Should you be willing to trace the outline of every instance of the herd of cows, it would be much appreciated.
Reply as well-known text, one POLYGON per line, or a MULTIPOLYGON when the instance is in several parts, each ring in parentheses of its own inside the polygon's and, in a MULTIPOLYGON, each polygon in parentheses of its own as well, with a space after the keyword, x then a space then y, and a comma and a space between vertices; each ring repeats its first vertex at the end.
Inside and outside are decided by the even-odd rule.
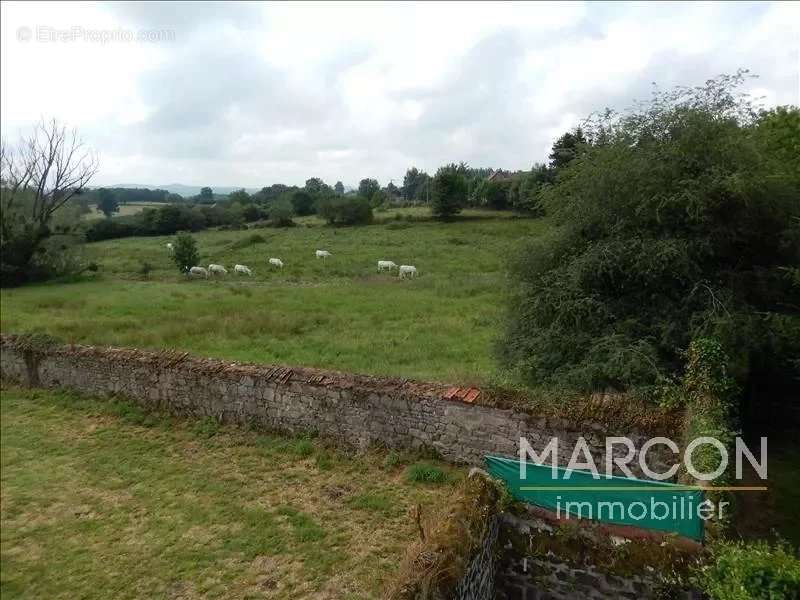
MULTIPOLYGON (((410 277, 412 278, 417 276, 417 268, 413 265, 398 265, 392 261, 386 260, 379 260, 377 263, 379 272, 387 271, 391 273, 395 269, 397 269, 399 278, 404 279, 410 277)), ((228 272, 224 266, 219 264, 209 264, 208 268, 201 266, 192 266, 187 270, 187 274, 191 277, 198 277, 209 278, 216 275, 226 275, 228 272)), ((248 266, 240 264, 234 264, 234 272, 239 274, 252 276, 252 271, 248 266)), ((315 254, 317 259, 326 259, 332 257, 331 251, 323 250, 316 250, 315 254)), ((284 264, 281 259, 272 257, 267 260, 269 265, 279 268, 283 268, 284 264)), ((173 253, 174 249, 173 243, 166 243, 167 250, 173 253)))

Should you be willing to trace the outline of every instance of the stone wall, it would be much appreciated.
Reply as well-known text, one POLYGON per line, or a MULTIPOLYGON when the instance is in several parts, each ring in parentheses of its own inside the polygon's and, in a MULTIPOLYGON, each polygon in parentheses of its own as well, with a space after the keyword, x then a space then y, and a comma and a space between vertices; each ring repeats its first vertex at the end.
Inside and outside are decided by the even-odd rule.
POLYGON ((498 541, 500 552, 497 561, 495 587, 497 600, 521 600, 654 599, 663 597, 693 599, 701 598, 696 591, 679 586, 674 579, 677 574, 688 572, 694 551, 671 545, 669 541, 655 543, 651 541, 615 537, 594 529, 586 522, 574 523, 574 528, 563 530, 529 514, 517 515, 502 513, 498 541))
MULTIPOLYGON (((588 419, 577 421, 538 416, 512 408, 503 408, 481 404, 481 390, 463 390, 445 385, 351 375, 313 369, 241 364, 218 360, 194 358, 184 354, 72 345, 50 345, 30 350, 15 336, 2 335, 2 377, 25 384, 46 387, 64 387, 95 395, 119 394, 147 406, 190 417, 214 417, 224 422, 254 425, 289 433, 314 432, 356 447, 378 444, 397 449, 430 448, 450 462, 480 465, 485 454, 517 456, 520 436, 525 436, 534 448, 541 451, 553 435, 559 438, 560 463, 565 466, 577 437, 584 435, 598 464, 605 464, 605 435, 628 435, 638 448, 647 436, 637 431, 607 431, 605 427, 588 419)), ((662 455, 652 451, 647 455, 653 470, 664 470, 674 459, 665 447, 662 455)))

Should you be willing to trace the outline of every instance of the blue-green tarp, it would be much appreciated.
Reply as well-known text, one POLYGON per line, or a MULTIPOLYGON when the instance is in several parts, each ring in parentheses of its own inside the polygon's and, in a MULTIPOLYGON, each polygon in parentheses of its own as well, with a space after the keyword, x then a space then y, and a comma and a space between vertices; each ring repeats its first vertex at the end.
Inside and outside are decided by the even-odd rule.
POLYGON ((678 485, 670 483, 613 476, 596 478, 589 471, 571 470, 526 462, 526 480, 520 478, 520 460, 487 455, 485 459, 490 474, 504 481, 515 499, 548 509, 561 517, 588 518, 596 521, 673 533, 699 541, 703 539, 703 521, 698 512, 698 506, 704 502, 704 492, 696 487, 678 485))

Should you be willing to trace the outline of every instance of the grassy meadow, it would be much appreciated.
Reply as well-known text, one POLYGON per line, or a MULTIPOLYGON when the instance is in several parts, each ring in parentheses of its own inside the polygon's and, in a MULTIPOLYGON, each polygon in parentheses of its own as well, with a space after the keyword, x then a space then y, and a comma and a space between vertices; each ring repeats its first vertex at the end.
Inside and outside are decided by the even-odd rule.
POLYGON ((314 217, 303 219, 297 227, 197 232, 201 264, 221 263, 231 272, 217 280, 188 280, 178 272, 165 245, 172 237, 138 237, 85 245, 86 258, 100 264, 99 274, 81 282, 34 285, 2 291, 2 332, 45 332, 71 342, 188 350, 199 355, 258 362, 307 365, 356 372, 468 383, 487 381, 495 370, 493 347, 498 335, 503 307, 508 256, 527 238, 541 234, 549 226, 546 220, 514 218, 507 213, 468 212, 459 220, 447 224, 426 220, 421 208, 376 213, 382 224, 338 229, 325 226, 314 217), (383 259, 416 266, 420 277, 402 282, 395 275, 377 273, 377 261, 383 259), (235 262, 252 268, 253 278, 232 273, 235 262), (286 267, 280 271, 267 264, 269 257, 281 257, 286 267), (334 255, 328 260, 315 259, 315 249, 327 249, 334 255), (153 266, 147 278, 140 272, 144 262, 153 266))
MULTIPOLYGON (((144 202, 131 202, 124 204, 120 204, 118 213, 114 213, 115 216, 129 216, 137 214, 141 212, 146 208, 150 208, 164 206, 164 203, 144 202)), ((91 210, 92 211, 82 216, 84 220, 92 220, 105 218, 103 213, 94 206, 90 206, 91 210)))
POLYGON ((0 510, 2 597, 6 600, 18 598, 193 598, 274 599, 377 598, 418 533, 411 511, 420 504, 428 528, 463 475, 461 471, 433 462, 377 451, 354 456, 307 438, 288 438, 224 427, 213 421, 190 421, 148 414, 131 404, 91 399, 70 393, 4 387, 1 397, 2 480, 0 510))

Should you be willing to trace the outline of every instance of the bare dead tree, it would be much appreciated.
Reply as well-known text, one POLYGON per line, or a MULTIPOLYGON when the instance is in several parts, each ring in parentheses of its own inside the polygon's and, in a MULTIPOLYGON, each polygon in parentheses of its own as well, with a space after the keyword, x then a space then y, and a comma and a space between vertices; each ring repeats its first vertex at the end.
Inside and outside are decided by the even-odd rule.
POLYGON ((54 119, 48 122, 40 122, 29 137, 21 140, 17 148, 9 148, 4 141, 0 153, 0 176, 3 188, 3 210, 14 212, 22 194, 32 194, 32 206, 27 213, 31 221, 39 225, 46 225, 53 214, 75 195, 81 192, 97 172, 98 164, 96 156, 86 148, 74 130, 69 131, 54 119))
POLYGON ((24 269, 31 259, 41 243, 49 234, 48 225, 54 213, 76 195, 80 194, 98 170, 97 157, 82 143, 75 130, 69 131, 54 119, 38 123, 29 137, 21 139, 15 148, 3 141, 0 145, 0 231, 4 260, 4 276, 7 268, 24 269))

